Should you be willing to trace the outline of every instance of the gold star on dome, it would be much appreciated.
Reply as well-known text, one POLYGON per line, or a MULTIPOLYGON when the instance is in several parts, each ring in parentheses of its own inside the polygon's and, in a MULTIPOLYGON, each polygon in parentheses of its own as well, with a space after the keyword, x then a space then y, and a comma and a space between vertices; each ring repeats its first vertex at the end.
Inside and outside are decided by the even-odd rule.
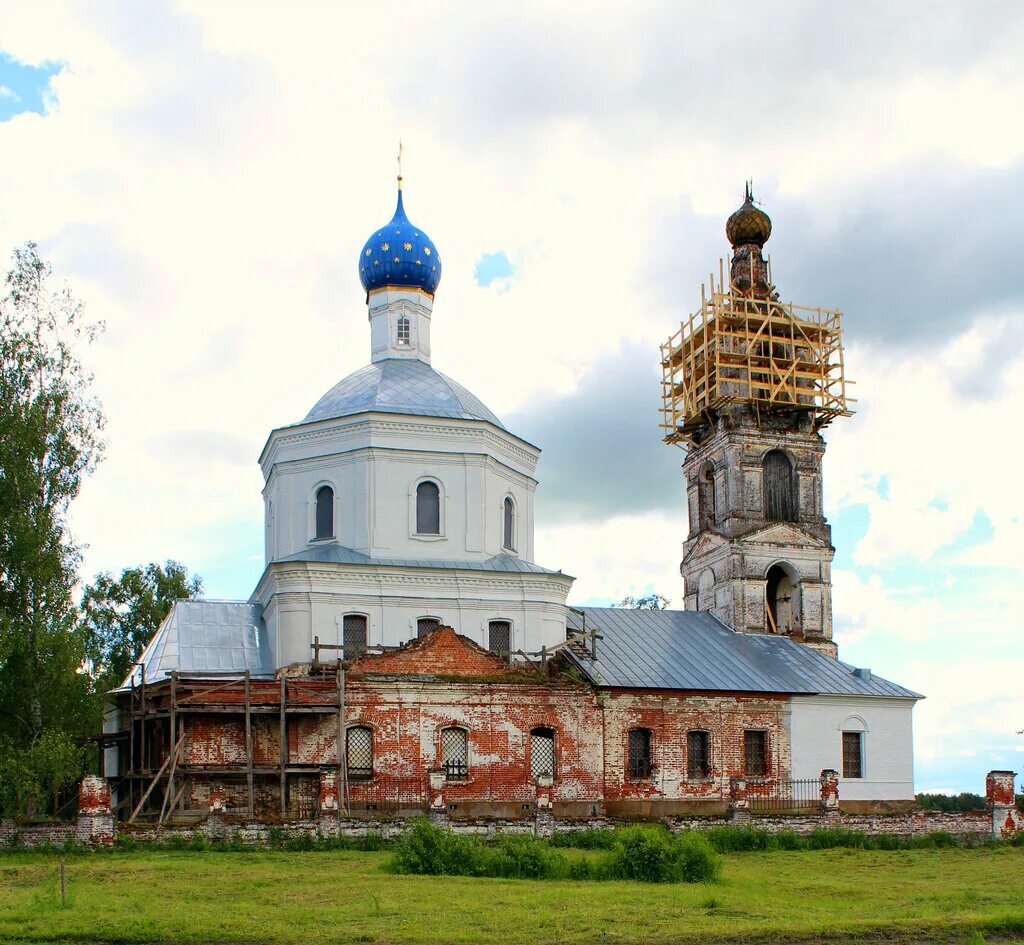
POLYGON ((414 261, 416 265, 421 265, 421 260, 418 259, 414 261))
POLYGON ((393 259, 393 262, 397 264, 397 263, 401 262, 400 261, 399 257, 395 256, 393 259))
POLYGON ((431 249, 428 247, 424 247, 423 252, 424 250, 424 254, 428 256, 431 255, 431 249))
POLYGON ((372 249, 368 247, 365 251, 365 254, 368 258, 372 253, 372 249))
POLYGON ((411 251, 412 247, 412 244, 406 241, 403 245, 404 250, 407 251, 411 251))
POLYGON ((415 238, 419 238, 420 234, 418 232, 414 232, 414 236, 415 238))
POLYGON ((374 260, 374 264, 375 266, 379 266, 379 260, 374 260))
POLYGON ((390 244, 386 242, 382 244, 381 249, 382 251, 387 252, 390 248, 390 244))

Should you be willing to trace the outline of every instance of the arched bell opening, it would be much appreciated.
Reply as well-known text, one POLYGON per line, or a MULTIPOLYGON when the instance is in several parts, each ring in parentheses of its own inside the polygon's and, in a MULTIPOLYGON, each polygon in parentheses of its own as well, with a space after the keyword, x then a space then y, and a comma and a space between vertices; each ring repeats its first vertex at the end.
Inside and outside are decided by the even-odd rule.
POLYGON ((766 620, 768 633, 791 635, 797 628, 799 601, 798 594, 799 576, 793 567, 781 561, 771 566, 766 575, 766 620))

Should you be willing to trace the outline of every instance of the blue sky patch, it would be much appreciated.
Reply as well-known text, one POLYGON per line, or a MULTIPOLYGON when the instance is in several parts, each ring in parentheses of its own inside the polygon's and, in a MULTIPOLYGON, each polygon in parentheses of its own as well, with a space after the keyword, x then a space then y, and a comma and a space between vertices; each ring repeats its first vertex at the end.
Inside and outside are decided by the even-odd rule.
POLYGON ((512 278, 516 272, 515 268, 510 261, 504 251, 488 254, 484 254, 477 262, 475 269, 475 277, 477 284, 483 287, 490 286, 495 280, 512 278))
POLYGON ((64 68, 61 63, 46 61, 37 66, 29 65, 21 62, 4 52, 0 51, 0 122, 6 121, 19 114, 29 112, 41 115, 46 113, 48 103, 54 96, 49 82, 64 68))

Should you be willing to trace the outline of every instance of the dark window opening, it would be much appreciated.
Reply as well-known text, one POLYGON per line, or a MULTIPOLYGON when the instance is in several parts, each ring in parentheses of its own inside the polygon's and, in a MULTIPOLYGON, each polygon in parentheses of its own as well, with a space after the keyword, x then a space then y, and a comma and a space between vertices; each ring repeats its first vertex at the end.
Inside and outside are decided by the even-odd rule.
POLYGON ((788 456, 780 450, 772 450, 765 455, 763 462, 763 485, 765 514, 768 521, 786 521, 795 522, 797 519, 795 479, 793 466, 788 456))
POLYGON ((440 625, 440 621, 436 618, 425 617, 417 620, 417 637, 422 637, 438 629, 440 625))
POLYGON ((343 655, 346 660, 358 659, 365 654, 367 647, 367 618, 362 615, 345 615, 343 619, 343 655))
POLYGON ((768 735, 766 731, 749 730, 744 732, 744 774, 748 777, 765 777, 768 773, 768 760, 767 756, 768 742, 768 735))
POLYGON ((692 731, 687 733, 687 765, 688 779, 701 779, 710 775, 710 737, 708 732, 702 731, 692 731))
POLYGON ((554 778, 555 774, 555 756, 554 749, 555 735, 554 730, 547 728, 536 728, 531 731, 530 738, 530 760, 531 778, 535 780, 543 776, 554 778))
POLYGON ((653 771, 652 752, 653 735, 650 729, 631 729, 628 735, 628 769, 629 777, 635 779, 645 779, 650 777, 653 771))
POLYGON ((443 729, 441 733, 441 766, 445 773, 447 780, 462 780, 468 778, 468 740, 467 733, 464 729, 451 727, 443 729))
POLYGON ((319 488, 316 493, 315 522, 315 539, 324 539, 334 537, 334 492, 330 486, 324 485, 319 488))
POLYGON ((843 767, 843 778, 863 778, 863 732, 842 732, 843 767))
POLYGON ((372 778, 373 772, 373 737, 371 728, 361 726, 349 728, 346 735, 346 756, 348 777, 352 780, 366 780, 372 778))
POLYGON ((418 534, 440 535, 440 491, 438 485, 431 481, 424 481, 417 486, 416 495, 416 530, 418 534))
POLYGON ((488 649, 496 655, 507 661, 510 657, 511 639, 511 624, 507 621, 491 621, 488 626, 488 649))
POLYGON ((767 630, 772 633, 789 634, 796 628, 795 611, 796 583, 787 568, 779 563, 769 569, 766 578, 766 610, 767 630))
POLYGON ((511 498, 506 497, 503 506, 503 547, 510 550, 515 550, 514 537, 514 504, 511 498))
POLYGON ((714 466, 708 462, 700 471, 698 479, 698 512, 700 520, 699 527, 701 531, 713 529, 717 519, 714 474, 714 466))

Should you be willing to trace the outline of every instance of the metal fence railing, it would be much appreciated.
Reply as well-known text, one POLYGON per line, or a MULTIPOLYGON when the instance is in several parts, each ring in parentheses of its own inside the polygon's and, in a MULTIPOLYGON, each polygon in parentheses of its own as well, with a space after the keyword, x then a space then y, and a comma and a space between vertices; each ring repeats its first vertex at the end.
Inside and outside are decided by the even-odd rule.
POLYGON ((821 785, 819 779, 796 779, 781 778, 760 784, 747 782, 747 794, 749 809, 755 813, 790 812, 818 812, 821 804, 821 785))

